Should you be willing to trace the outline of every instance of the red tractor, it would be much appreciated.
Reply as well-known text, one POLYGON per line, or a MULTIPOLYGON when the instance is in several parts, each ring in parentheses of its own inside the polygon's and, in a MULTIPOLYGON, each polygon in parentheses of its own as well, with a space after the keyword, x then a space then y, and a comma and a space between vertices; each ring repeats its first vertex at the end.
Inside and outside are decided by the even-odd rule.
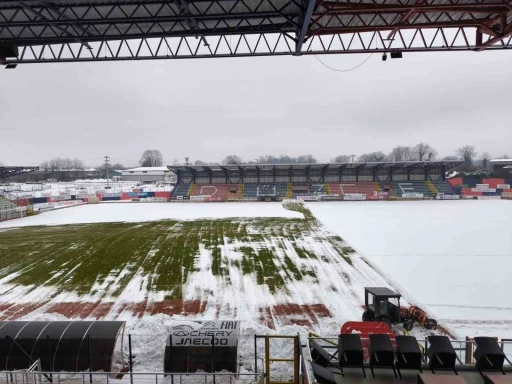
POLYGON ((390 326, 396 324, 403 324, 405 330, 412 331, 415 321, 427 329, 432 330, 437 329, 437 320, 429 319, 425 312, 419 308, 412 306, 408 309, 400 306, 400 301, 401 295, 387 288, 381 287, 365 287, 365 310, 362 316, 363 322, 383 322, 390 326))

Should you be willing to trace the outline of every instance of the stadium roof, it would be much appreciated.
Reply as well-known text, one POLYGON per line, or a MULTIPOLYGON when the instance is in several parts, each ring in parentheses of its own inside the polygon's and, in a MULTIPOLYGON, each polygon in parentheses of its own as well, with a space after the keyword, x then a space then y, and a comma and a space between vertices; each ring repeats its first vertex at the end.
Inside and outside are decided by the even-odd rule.
POLYGON ((508 163, 512 164, 512 159, 494 159, 489 161, 491 162, 489 163, 495 163, 510 164, 508 163))
POLYGON ((426 162, 417 161, 395 162, 365 162, 343 163, 312 163, 274 164, 247 164, 225 165, 202 165, 198 166, 192 165, 173 165, 167 167, 172 171, 189 172, 189 173, 205 171, 210 172, 229 170, 275 170, 303 170, 307 169, 316 170, 339 169, 368 169, 377 168, 382 169, 419 168, 436 168, 445 167, 447 171, 462 164, 464 161, 457 160, 453 161, 436 161, 426 162))
POLYGON ((39 166, 13 166, 9 167, 5 166, 0 166, 0 179, 18 175, 35 171, 39 170, 39 166))
POLYGON ((429 51, 447 51, 501 49, 512 47, 512 0, 227 0, 26 0, 10 1, 1 0, 0 5, 0 63, 9 64, 20 63, 182 58, 287 55, 338 53, 429 51))

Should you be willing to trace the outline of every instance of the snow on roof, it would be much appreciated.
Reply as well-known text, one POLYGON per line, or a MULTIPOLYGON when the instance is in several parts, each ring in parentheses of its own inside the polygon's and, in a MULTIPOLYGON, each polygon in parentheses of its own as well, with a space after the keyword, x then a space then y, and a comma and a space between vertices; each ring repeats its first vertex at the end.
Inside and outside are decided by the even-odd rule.
POLYGON ((512 159, 494 159, 489 162, 493 163, 511 163, 512 165, 512 159))
POLYGON ((129 171, 133 172, 136 171, 140 171, 138 172, 145 171, 150 171, 157 172, 168 171, 170 170, 166 167, 136 167, 138 168, 133 168, 125 170, 124 171, 124 172, 129 171))

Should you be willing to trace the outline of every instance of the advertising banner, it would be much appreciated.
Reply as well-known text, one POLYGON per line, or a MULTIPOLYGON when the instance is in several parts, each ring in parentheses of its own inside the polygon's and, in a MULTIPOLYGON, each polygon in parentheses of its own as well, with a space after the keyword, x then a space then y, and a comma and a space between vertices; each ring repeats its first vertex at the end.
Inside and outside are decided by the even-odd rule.
POLYGON ((510 189, 510 184, 498 184, 497 187, 497 189, 510 189))
POLYGON ((209 199, 210 195, 200 195, 196 196, 190 196, 190 200, 193 201, 205 201, 208 197, 209 199))
POLYGON ((134 198, 132 197, 144 198, 148 197, 148 193, 144 192, 129 192, 128 195, 128 197, 134 198))
POLYGON ((177 321, 172 323, 171 337, 173 346, 211 346, 213 341, 214 345, 225 346, 237 346, 239 333, 239 321, 222 321, 216 320, 214 321, 177 321))
POLYGON ((354 201, 361 201, 366 200, 366 194, 359 194, 356 193, 352 194, 345 194, 343 198, 345 199, 343 200, 354 201))
POLYGON ((421 199, 423 198, 423 194, 422 193, 418 193, 408 192, 402 194, 402 198, 409 199, 421 199))
POLYGON ((471 191, 474 192, 494 192, 492 193, 496 192, 496 189, 494 188, 472 188, 471 191))
POLYGON ((71 195, 61 195, 57 196, 50 196, 49 199, 50 202, 54 202, 66 200, 71 200, 71 195))
POLYGON ((103 197, 109 198, 114 197, 121 197, 122 194, 120 193, 103 193, 103 197))
POLYGON ((436 196, 436 200, 459 200, 460 198, 460 196, 458 195, 449 195, 439 194, 436 196))
POLYGON ((305 201, 317 201, 319 200, 319 196, 308 196, 298 195, 300 196, 296 196, 297 201, 298 200, 305 201))

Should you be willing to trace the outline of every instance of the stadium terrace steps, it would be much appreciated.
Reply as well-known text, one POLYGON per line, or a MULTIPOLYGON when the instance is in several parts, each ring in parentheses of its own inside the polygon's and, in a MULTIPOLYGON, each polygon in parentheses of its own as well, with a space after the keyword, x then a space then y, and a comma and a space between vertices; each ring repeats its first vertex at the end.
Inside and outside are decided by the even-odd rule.
POLYGON ((194 194, 194 190, 196 186, 195 184, 192 184, 190 187, 189 191, 187 192, 187 196, 190 196, 194 194))
POLYGON ((293 197, 293 192, 292 183, 288 183, 287 188, 287 198, 290 199, 293 197))
POLYGON ((331 194, 330 187, 328 183, 325 183, 324 185, 326 193, 326 194, 330 195, 331 194))
POLYGON ((430 189, 431 193, 437 194, 438 192, 434 185, 429 181, 427 181, 425 182, 428 188, 430 189))
POLYGON ((240 184, 239 186, 238 193, 238 198, 240 201, 243 197, 244 191, 244 184, 240 184))
POLYGON ((382 189, 378 182, 374 182, 375 190, 378 192, 382 192, 382 189))

